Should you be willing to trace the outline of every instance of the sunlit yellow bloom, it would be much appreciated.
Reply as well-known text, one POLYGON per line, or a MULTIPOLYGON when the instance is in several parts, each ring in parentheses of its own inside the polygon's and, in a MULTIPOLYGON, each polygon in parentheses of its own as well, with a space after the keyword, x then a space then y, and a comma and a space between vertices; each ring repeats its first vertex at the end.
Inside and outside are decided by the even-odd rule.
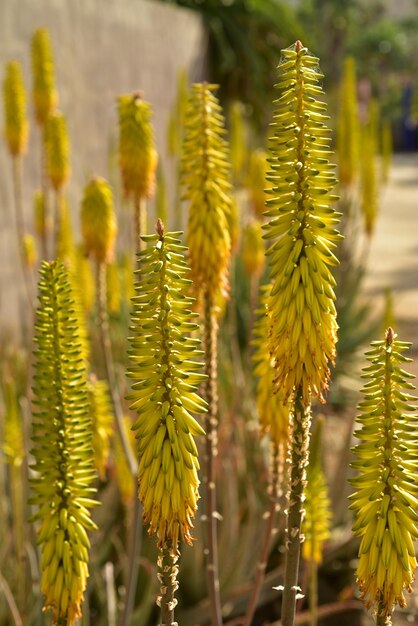
POLYGON ((152 245, 138 255, 138 270, 132 322, 132 335, 130 355, 132 364, 127 373, 134 383, 129 398, 132 402, 131 409, 136 411, 138 416, 133 426, 138 440, 139 465, 138 474, 140 499, 143 505, 143 516, 151 534, 157 533, 160 548, 167 540, 176 547, 179 537, 190 544, 192 522, 197 506, 199 480, 197 473, 199 466, 194 436, 204 434, 203 429, 190 413, 205 413, 207 404, 195 392, 205 376, 199 372, 203 365, 194 359, 201 354, 199 340, 189 335, 199 327, 193 321, 196 316, 191 310, 193 300, 185 295, 191 283, 186 277, 188 270, 183 254, 186 250, 178 240, 179 233, 163 234, 160 222, 159 234, 142 238, 152 245))
POLYGON ((405 362, 412 361, 403 354, 412 344, 399 341, 389 327, 385 341, 375 341, 367 355, 370 365, 364 369, 364 377, 367 381, 363 389, 364 398, 359 406, 360 414, 356 419, 362 427, 355 433, 360 442, 353 450, 357 459, 351 464, 359 473, 351 482, 356 491, 351 497, 355 518, 353 530, 361 539, 357 577, 362 596, 367 606, 373 606, 377 614, 390 617, 395 604, 405 607, 404 591, 410 591, 416 565, 414 541, 418 536, 418 499, 417 486, 418 438, 416 398, 408 392, 416 387, 407 380, 415 377, 402 369, 405 362))
POLYGON ((333 251, 341 237, 335 229, 339 217, 331 206, 336 197, 331 193, 335 184, 334 167, 329 161, 330 130, 326 126, 326 105, 317 98, 324 94, 319 84, 321 77, 318 67, 318 59, 313 56, 298 42, 294 48, 283 51, 279 67, 278 96, 273 122, 274 134, 271 140, 271 169, 267 179, 274 185, 269 191, 273 197, 267 204, 272 208, 265 214, 270 218, 265 237, 272 241, 267 251, 271 272, 272 288, 269 303, 271 314, 270 348, 276 367, 275 387, 289 397, 297 387, 301 389, 305 406, 310 404, 311 392, 322 400, 322 393, 328 389, 329 363, 334 361, 337 327, 333 288, 335 283, 329 267, 338 263, 333 251))
POLYGON ((215 296, 217 291, 227 292, 228 282, 227 275, 231 246, 231 239, 228 218, 231 208, 231 197, 230 170, 228 160, 228 147, 224 138, 225 132, 222 110, 214 93, 216 86, 205 84, 194 84, 187 109, 185 135, 182 157, 182 182, 184 190, 184 199, 189 200, 189 213, 187 237, 189 249, 189 259, 194 287, 198 293, 205 292, 215 296))
POLYGON ((26 107, 26 96, 21 67, 19 61, 11 61, 6 66, 6 71, 3 83, 4 115, 4 133, 10 152, 14 157, 25 152, 27 145, 29 130, 26 107))

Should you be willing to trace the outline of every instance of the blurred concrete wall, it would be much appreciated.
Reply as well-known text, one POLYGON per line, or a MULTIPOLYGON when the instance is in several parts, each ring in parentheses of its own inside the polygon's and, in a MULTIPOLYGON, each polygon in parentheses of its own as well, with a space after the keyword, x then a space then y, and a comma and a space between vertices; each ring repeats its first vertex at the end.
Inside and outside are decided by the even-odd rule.
MULTIPOLYGON (((68 190, 75 223, 82 190, 89 175, 96 174, 116 180, 115 150, 117 141, 116 99, 118 95, 140 89, 153 106, 157 145, 167 177, 172 180, 170 164, 165 156, 166 130, 168 115, 175 99, 178 70, 185 68, 192 82, 205 78, 207 40, 202 23, 196 14, 173 6, 148 0, 0 0, 0 65, 3 78, 5 61, 15 58, 22 62, 29 96, 31 87, 30 63, 30 41, 34 29, 42 25, 49 29, 53 42, 59 97, 59 107, 67 117, 71 137, 72 175, 68 190)), ((10 159, 4 141, 0 141, 0 335, 18 330, 20 313, 25 302, 19 271, 13 215, 10 159)), ((39 134, 32 122, 29 151, 24 164, 25 182, 24 197, 27 226, 32 227, 32 195, 39 186, 39 134)), ((33 123, 32 107, 29 101, 30 116, 33 123)), ((1 129, 3 125, 3 112, 1 112, 1 129)))

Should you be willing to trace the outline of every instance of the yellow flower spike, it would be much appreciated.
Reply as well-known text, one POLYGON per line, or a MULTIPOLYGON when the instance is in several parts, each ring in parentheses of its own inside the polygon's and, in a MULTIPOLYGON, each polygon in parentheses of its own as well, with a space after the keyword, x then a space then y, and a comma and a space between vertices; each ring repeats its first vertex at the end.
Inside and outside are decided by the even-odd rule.
POLYGON ((259 276, 263 270, 265 262, 265 248, 263 238, 262 224, 258 220, 254 220, 246 225, 242 234, 242 259, 245 271, 250 276, 254 275, 259 276))
POLYGON ((178 233, 164 234, 162 224, 159 220, 157 227, 158 234, 142 238, 151 245, 138 255, 136 295, 133 301, 132 332, 130 356, 132 364, 127 375, 133 380, 132 393, 128 396, 132 402, 131 409, 136 411, 138 416, 133 426, 138 441, 139 463, 138 475, 140 499, 143 505, 144 522, 149 525, 149 534, 157 534, 160 549, 167 542, 176 548, 179 538, 191 544, 192 520, 195 514, 199 481, 197 473, 199 465, 194 437, 205 433, 191 413, 205 413, 207 404, 195 392, 205 376, 198 371, 204 366, 194 358, 201 355, 200 340, 189 336, 199 326, 193 321, 197 315, 190 310, 194 300, 185 295, 191 283, 186 277, 188 270, 183 254, 187 249, 179 244, 178 233))
POLYGON ((285 398, 290 397, 295 389, 301 389, 304 406, 310 405, 311 393, 323 401, 323 392, 328 389, 329 363, 334 361, 337 329, 333 287, 335 283, 329 267, 338 264, 334 251, 341 236, 335 228, 339 217, 331 205, 337 198, 331 192, 335 184, 334 167, 329 161, 330 132, 326 125, 326 105, 318 98, 324 94, 318 82, 322 77, 318 68, 318 59, 298 42, 294 48, 283 51, 279 70, 279 96, 273 121, 274 134, 270 140, 271 168, 268 177, 274 187, 268 191, 274 196, 268 203, 270 210, 265 213, 271 219, 265 227, 265 238, 273 241, 266 252, 271 268, 272 289, 269 302, 271 321, 270 348, 276 367, 275 388, 282 391, 285 398))
POLYGON ((33 95, 36 121, 42 126, 45 124, 48 117, 54 110, 58 102, 58 96, 55 85, 55 72, 51 41, 48 31, 44 28, 38 28, 33 35, 31 48, 32 56, 33 95))
POLYGON ((113 432, 113 414, 110 402, 108 386, 106 382, 92 377, 88 382, 88 393, 91 416, 92 416, 92 444, 94 456, 94 464, 98 472, 100 479, 104 479, 109 456, 110 444, 113 432))
POLYGON ((276 446, 282 445, 286 446, 289 439, 289 423, 290 403, 284 401, 283 395, 280 391, 276 394, 272 392, 272 383, 275 373, 274 364, 268 348, 268 338, 270 326, 270 317, 267 305, 271 288, 270 284, 262 287, 261 298, 261 306, 258 312, 259 316, 256 321, 254 327, 253 353, 254 373, 257 379, 257 406, 261 430, 263 434, 269 433, 276 446))
POLYGON ((363 129, 362 134, 361 178, 361 206, 366 234, 370 237, 373 233, 377 217, 378 209, 378 194, 376 164, 377 148, 375 140, 375 133, 372 124, 368 123, 363 129))
POLYGON ((357 98, 357 86, 355 60, 351 57, 347 57, 344 62, 343 73, 340 87, 339 106, 337 128, 337 148, 339 181, 342 186, 347 186, 351 184, 355 181, 358 172, 360 153, 360 125, 357 98))
POLYGON ((404 591, 410 591, 416 565, 415 553, 413 542, 418 537, 417 492, 416 488, 418 452, 418 439, 416 398, 408 392, 416 387, 409 381, 415 377, 403 370, 404 363, 412 361, 404 354, 411 344, 399 341, 392 328, 388 328, 385 341, 374 341, 366 355, 370 364, 363 370, 366 381, 363 390, 364 398, 358 407, 361 412, 357 418, 360 428, 354 433, 360 441, 354 449, 355 460, 351 465, 359 474, 350 481, 355 489, 350 507, 355 513, 353 532, 361 538, 357 576, 362 597, 367 607, 373 606, 377 617, 377 624, 387 624, 395 605, 406 606, 404 591))
POLYGON ((48 176, 52 186, 55 190, 59 190, 63 188, 67 182, 71 172, 70 163, 70 155, 69 140, 66 120, 64 116, 61 112, 54 112, 47 117, 46 121, 44 141, 45 141, 46 159, 46 167, 48 176))
POLYGON ((267 197, 265 190, 267 186, 266 177, 269 167, 267 160, 267 154, 263 149, 258 149, 251 153, 249 161, 249 167, 247 181, 247 186, 249 193, 252 208, 255 215, 260 219, 262 219, 264 214, 267 197))
POLYGON ((131 254, 123 254, 120 260, 121 282, 121 291, 124 299, 128 306, 130 306, 131 301, 135 295, 134 280, 134 265, 131 254))
POLYGON ((23 238, 22 244, 22 248, 24 256, 24 261, 26 266, 31 269, 36 265, 37 259, 37 251, 35 238, 30 234, 25 234, 23 238))
POLYGON ((151 121, 152 112, 150 104, 142 99, 141 94, 135 93, 118 97, 119 129, 119 163, 121 171, 124 191, 128 197, 141 198, 147 198, 153 196, 155 189, 155 176, 158 159, 154 141, 154 133, 151 121))
POLYGON ((305 560, 319 566, 322 562, 323 556, 323 544, 329 539, 330 535, 332 515, 330 502, 324 473, 322 468, 321 459, 321 441, 322 429, 324 420, 322 416, 319 416, 315 430, 310 443, 309 457, 309 461, 307 469, 307 484, 305 493, 306 497, 304 506, 305 510, 305 516, 303 521, 302 530, 305 537, 305 541, 302 545, 302 555, 305 560))
POLYGON ((81 209, 81 226, 86 252, 90 255, 92 255, 97 263, 109 263, 113 258, 115 241, 117 230, 117 226, 113 198, 113 192, 108 182, 102 178, 94 178, 85 186, 81 209))
POLYGON ((88 509, 98 503, 91 499, 92 483, 96 476, 93 466, 92 438, 92 426, 88 400, 85 369, 82 360, 70 284, 64 267, 60 262, 42 263, 39 284, 39 306, 37 311, 34 389, 33 432, 32 436, 34 456, 31 504, 39 508, 32 520, 39 521, 37 541, 41 548, 41 590, 44 595, 44 609, 52 611, 54 623, 64 622, 71 626, 81 617, 81 605, 88 575, 88 554, 89 542, 87 531, 95 528, 88 509))
POLYGON ((189 213, 187 238, 189 249, 189 259, 194 287, 200 293, 206 293, 215 296, 217 291, 228 292, 228 266, 231 248, 231 238, 228 223, 228 215, 231 210, 231 188, 228 158, 228 147, 224 138, 225 132, 222 110, 214 93, 216 86, 205 84, 195 84, 192 89, 187 111, 185 133, 182 158, 182 183, 184 191, 184 199, 189 200, 189 213))
POLYGON ((26 93, 22 73, 21 64, 17 61, 10 61, 6 66, 5 76, 3 82, 4 116, 4 132, 9 150, 12 156, 22 155, 26 151, 29 131, 29 126, 26 108, 26 93))

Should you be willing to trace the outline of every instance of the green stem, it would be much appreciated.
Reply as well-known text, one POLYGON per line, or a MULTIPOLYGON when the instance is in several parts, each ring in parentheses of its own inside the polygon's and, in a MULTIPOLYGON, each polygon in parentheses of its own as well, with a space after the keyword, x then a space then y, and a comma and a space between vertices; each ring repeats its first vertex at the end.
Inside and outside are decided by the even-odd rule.
POLYGON ((308 457, 310 422, 310 407, 305 407, 303 403, 303 391, 300 385, 295 395, 290 446, 290 462, 291 460, 287 527, 286 536, 286 548, 284 585, 282 605, 282 626, 294 626, 297 595, 299 591, 298 582, 301 545, 301 529, 303 513, 303 495, 306 482, 306 468, 308 457))
POLYGON ((22 189, 22 162, 20 156, 14 156, 12 160, 14 200, 15 216, 16 231, 18 242, 19 257, 22 271, 27 299, 32 314, 34 310, 33 295, 33 286, 31 280, 31 276, 25 260, 25 255, 23 245, 23 240, 25 233, 23 208, 22 189))
POLYGON ((205 373, 207 377, 204 386, 205 398, 208 404, 208 410, 205 420, 206 437, 205 442, 205 460, 206 474, 204 478, 204 482, 206 489, 206 509, 204 518, 206 523, 205 544, 207 583, 212 621, 212 626, 222 626, 222 620, 219 583, 219 574, 217 540, 217 526, 215 470, 215 461, 217 452, 218 400, 217 377, 217 365, 218 361, 217 346, 218 323, 216 316, 214 303, 210 294, 204 294, 204 329, 205 373))
POLYGON ((160 592, 160 596, 157 602, 161 608, 161 626, 178 626, 174 619, 174 611, 177 604, 175 597, 175 593, 178 588, 177 576, 179 569, 177 563, 179 555, 178 549, 172 545, 170 541, 166 541, 160 550, 158 561, 159 572, 158 577, 161 585, 160 592))
POLYGON ((62 194, 62 190, 58 188, 54 190, 54 228, 53 243, 53 247, 55 258, 59 257, 58 256, 59 250, 59 243, 61 223, 61 216, 62 194))
POLYGON ((281 481, 283 466, 283 444, 280 446, 274 442, 271 447, 271 472, 270 495, 271 503, 266 515, 267 522, 266 522, 260 557, 257 567, 256 576, 252 587, 251 594, 243 626, 251 626, 252 622, 257 606, 265 575, 266 568, 272 540, 276 527, 276 521, 278 509, 279 485, 281 481))

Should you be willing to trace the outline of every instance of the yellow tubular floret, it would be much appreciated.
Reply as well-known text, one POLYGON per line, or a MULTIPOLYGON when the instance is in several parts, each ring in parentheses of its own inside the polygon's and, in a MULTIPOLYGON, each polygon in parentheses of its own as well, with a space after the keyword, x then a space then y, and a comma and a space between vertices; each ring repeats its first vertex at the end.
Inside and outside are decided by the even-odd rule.
POLYGON ((94 178, 85 186, 81 209, 81 223, 82 231, 85 247, 85 251, 89 254, 99 263, 109 263, 113 258, 115 241, 117 229, 116 217, 114 207, 112 190, 108 182, 102 178, 94 178))
POLYGON ((408 379, 415 378, 402 369, 404 363, 410 361, 404 354, 411 344, 396 340, 393 330, 388 328, 385 341, 375 341, 367 355, 370 365, 364 369, 364 377, 367 381, 363 389, 364 398, 358 407, 361 412, 357 419, 361 427, 355 433, 360 442, 354 449, 355 460, 352 465, 359 473, 350 481, 355 489, 350 507, 355 513, 353 532, 361 537, 357 578, 363 599, 368 607, 373 606, 376 613, 383 617, 390 616, 395 605, 406 606, 404 591, 410 591, 416 565, 414 542, 418 536, 417 493, 418 432, 415 399, 408 391, 415 388, 408 379))
POLYGON ((154 194, 155 186, 155 175, 158 159, 154 143, 154 133, 151 121, 152 112, 150 104, 142 99, 141 94, 136 93, 120 96, 118 100, 119 128, 119 162, 125 194, 129 197, 140 198, 150 197, 154 194))
POLYGON ((357 86, 355 60, 351 57, 347 57, 344 62, 343 73, 340 88, 337 129, 337 148, 339 181, 342 186, 346 186, 352 184, 355 180, 359 168, 360 146, 360 123, 357 100, 357 86))
POLYGON ((284 50, 279 68, 278 97, 273 121, 274 133, 270 144, 271 168, 267 178, 274 186, 268 191, 273 197, 268 203, 270 210, 265 213, 271 219, 265 227, 265 237, 271 242, 267 252, 271 269, 272 288, 269 303, 271 318, 270 348, 276 367, 275 387, 289 397, 295 389, 301 389, 305 406, 310 403, 311 393, 323 399, 322 393, 327 390, 330 373, 329 362, 334 362, 337 327, 333 287, 335 283, 329 267, 338 263, 334 253, 341 236, 335 229, 339 216, 331 206, 337 197, 331 194, 335 184, 334 167, 329 161, 330 132, 326 125, 326 105, 317 98, 324 94, 319 84, 321 77, 317 60, 298 41, 293 49, 284 50))
POLYGON ((16 61, 11 61, 6 66, 6 70, 3 85, 4 113, 4 133, 11 154, 15 156, 23 154, 26 150, 29 131, 29 125, 27 117, 26 104, 26 96, 21 67, 20 63, 16 61))
POLYGON ((185 135, 182 158, 182 182, 184 190, 184 199, 189 200, 189 213, 187 238, 189 249, 189 259, 194 286, 199 294, 205 292, 213 296, 219 291, 226 293, 228 289, 227 273, 231 247, 231 239, 228 218, 231 208, 231 197, 230 170, 228 160, 228 148, 224 136, 225 132, 222 111, 214 92, 217 87, 207 84, 194 84, 187 109, 185 135))
POLYGON ((70 285, 64 266, 60 262, 42 263, 39 285, 39 305, 37 309, 33 415, 32 453, 34 457, 31 504, 38 507, 32 521, 39 521, 36 540, 41 549, 41 589, 44 596, 44 609, 52 611, 54 623, 64 623, 71 626, 81 617, 81 606, 88 575, 88 552, 90 544, 87 531, 96 528, 88 509, 98 503, 90 498, 94 489, 90 486, 96 476, 93 466, 92 425, 88 402, 85 367, 83 363, 70 285))
POLYGON ((206 402, 195 393, 205 376, 199 372, 203 365, 194 359, 202 354, 199 340, 189 335, 199 327, 194 321, 196 314, 191 311, 194 300, 184 295, 192 282, 186 278, 188 271, 183 255, 186 250, 178 240, 179 233, 164 233, 159 221, 158 234, 142 238, 152 245, 138 255, 136 296, 133 300, 132 332, 130 356, 132 364, 127 373, 133 381, 132 392, 129 397, 132 402, 131 409, 136 411, 138 416, 133 426, 138 441, 139 463, 138 475, 139 485, 139 497, 143 505, 144 522, 149 525, 150 534, 157 533, 160 548, 167 541, 176 546, 180 537, 187 543, 191 543, 192 522, 197 506, 199 480, 197 472, 199 465, 194 437, 205 433, 192 414, 206 412, 206 402))

